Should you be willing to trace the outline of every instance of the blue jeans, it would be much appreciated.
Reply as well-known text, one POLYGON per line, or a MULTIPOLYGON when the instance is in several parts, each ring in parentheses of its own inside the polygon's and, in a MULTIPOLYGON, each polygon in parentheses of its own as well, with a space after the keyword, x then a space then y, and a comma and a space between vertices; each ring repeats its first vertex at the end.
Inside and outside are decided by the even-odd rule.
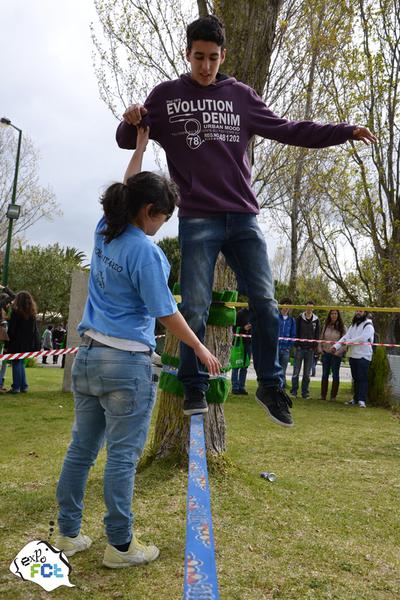
POLYGON ((296 395, 298 389, 299 379, 302 363, 304 363, 303 370, 303 374, 301 388, 302 397, 307 397, 309 393, 309 389, 310 375, 314 353, 314 348, 303 348, 297 347, 295 350, 294 364, 292 380, 292 393, 296 395))
MULTIPOLYGON (((4 381, 7 368, 7 361, 3 360, 1 361, 0 378, 0 387, 1 389, 4 385, 4 381)), ((4 350, 3 351, 4 353, 4 350)))
MULTIPOLYGON (((252 347, 253 361, 258 380, 266 386, 280 386, 282 374, 277 352, 279 328, 279 317, 277 305, 274 295, 274 285, 269 265, 265 240, 257 222, 256 215, 248 213, 226 213, 210 218, 179 218, 179 234, 181 254, 181 274, 180 279, 182 299, 181 310, 189 325, 199 338, 203 341, 211 301, 215 266, 219 251, 223 254, 228 264, 236 274, 239 292, 248 296, 252 331, 252 347)), ((180 349, 180 364, 178 376, 186 388, 192 387, 206 391, 208 387, 208 377, 191 348, 182 343, 180 349)))
POLYGON ((19 392, 28 388, 28 385, 26 379, 24 359, 20 359, 18 360, 12 360, 12 376, 13 380, 11 388, 14 392, 19 392))
POLYGON ((119 545, 129 542, 132 535, 133 515, 131 511, 136 467, 147 437, 157 387, 152 382, 152 371, 150 358, 147 354, 102 347, 81 346, 74 361, 72 377, 75 407, 75 421, 72 431, 72 440, 66 454, 57 489, 57 498, 59 505, 59 515, 58 520, 60 533, 65 536, 76 536, 81 527, 84 494, 90 468, 94 463, 105 441, 107 445, 107 457, 104 475, 104 498, 107 509, 104 521, 107 536, 110 544, 119 545))
POLYGON ((235 391, 241 391, 245 389, 245 385, 247 374, 247 368, 233 368, 232 371, 231 376, 232 390, 235 391))
POLYGON ((356 403, 361 401, 366 402, 367 400, 368 386, 368 372, 371 362, 364 358, 354 359, 356 358, 349 358, 349 362, 351 370, 352 377, 354 382, 354 399, 356 403))
POLYGON ((279 353, 278 354, 279 358, 279 362, 281 366, 282 370, 282 377, 281 386, 284 390, 286 387, 286 373, 290 358, 290 348, 285 348, 283 349, 279 349, 279 353))
POLYGON ((342 357, 334 355, 328 352, 323 352, 321 361, 322 363, 322 380, 328 380, 329 378, 330 372, 332 372, 332 380, 339 382, 339 373, 342 360, 342 357))

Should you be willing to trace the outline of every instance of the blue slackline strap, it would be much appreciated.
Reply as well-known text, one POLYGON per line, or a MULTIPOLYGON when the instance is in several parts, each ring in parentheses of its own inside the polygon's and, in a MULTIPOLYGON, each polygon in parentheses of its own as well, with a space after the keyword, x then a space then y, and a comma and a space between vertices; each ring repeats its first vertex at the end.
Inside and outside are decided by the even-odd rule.
POLYGON ((208 479, 204 433, 204 427, 203 414, 191 416, 188 486, 185 564, 184 600, 219 600, 219 595, 215 559, 210 500, 210 493, 208 479))

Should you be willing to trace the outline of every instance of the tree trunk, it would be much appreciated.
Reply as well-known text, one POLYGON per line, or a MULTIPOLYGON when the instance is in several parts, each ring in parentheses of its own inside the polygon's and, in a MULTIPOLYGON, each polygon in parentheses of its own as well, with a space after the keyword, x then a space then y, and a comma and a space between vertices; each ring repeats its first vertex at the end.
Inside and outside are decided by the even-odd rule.
MULTIPOLYGON (((172 455, 179 457, 186 457, 188 448, 189 432, 189 419, 183 414, 182 405, 184 399, 162 390, 159 395, 158 411, 154 433, 151 443, 151 455, 160 458, 172 455)), ((215 455, 221 454, 226 451, 225 426, 224 412, 222 404, 210 404, 205 421, 206 450, 215 455)), ((223 366, 227 365, 229 361, 232 339, 231 329, 214 326, 207 326, 205 344, 219 359, 223 366)), ((221 254, 216 265, 214 289, 218 291, 236 288, 236 282, 233 272, 228 268, 221 254)), ((179 356, 179 343, 176 337, 167 332, 164 353, 175 357, 179 356)))
MULTIPOLYGON (((304 172, 305 161, 307 153, 307 149, 299 148, 296 161, 294 178, 293 182, 292 203, 290 218, 291 224, 291 262, 289 286, 289 294, 292 298, 296 298, 298 272, 299 252, 299 216, 302 212, 301 199, 301 188, 304 172)), ((303 117, 304 120, 310 120, 312 116, 312 108, 315 83, 315 75, 319 53, 319 48, 318 39, 321 34, 321 30, 324 16, 324 10, 322 10, 318 18, 317 29, 314 40, 312 38, 310 42, 312 49, 310 66, 306 91, 306 100, 303 117)))

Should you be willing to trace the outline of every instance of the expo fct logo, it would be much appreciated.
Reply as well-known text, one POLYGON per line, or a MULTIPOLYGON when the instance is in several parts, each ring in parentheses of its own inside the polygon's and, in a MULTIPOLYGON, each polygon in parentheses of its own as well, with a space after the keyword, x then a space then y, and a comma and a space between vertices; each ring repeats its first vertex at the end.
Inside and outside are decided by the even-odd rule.
POLYGON ((51 591, 63 585, 70 587, 75 587, 70 583, 69 578, 72 568, 66 557, 63 553, 46 542, 37 540, 29 543, 21 550, 10 565, 10 571, 22 579, 36 583, 47 591, 51 591))

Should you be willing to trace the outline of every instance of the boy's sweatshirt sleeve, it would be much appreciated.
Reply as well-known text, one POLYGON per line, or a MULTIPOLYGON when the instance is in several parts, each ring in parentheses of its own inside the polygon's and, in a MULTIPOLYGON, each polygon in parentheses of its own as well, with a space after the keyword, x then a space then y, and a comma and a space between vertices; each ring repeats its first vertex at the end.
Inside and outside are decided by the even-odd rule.
POLYGON ((323 124, 311 121, 290 121, 275 114, 267 107, 263 101, 253 89, 249 88, 248 115, 248 121, 249 137, 256 135, 290 145, 308 148, 322 148, 341 144, 349 140, 353 139, 353 132, 356 126, 342 123, 336 125, 330 124, 323 124))
MULTIPOLYGON (((160 128, 157 117, 157 109, 159 105, 157 90, 158 85, 149 95, 144 104, 144 107, 149 111, 143 118, 141 123, 145 126, 150 128, 149 134, 149 138, 158 142, 160 134, 160 128)), ((136 126, 130 124, 123 120, 119 125, 116 132, 116 140, 119 147, 125 149, 136 149, 137 131, 136 126)))

